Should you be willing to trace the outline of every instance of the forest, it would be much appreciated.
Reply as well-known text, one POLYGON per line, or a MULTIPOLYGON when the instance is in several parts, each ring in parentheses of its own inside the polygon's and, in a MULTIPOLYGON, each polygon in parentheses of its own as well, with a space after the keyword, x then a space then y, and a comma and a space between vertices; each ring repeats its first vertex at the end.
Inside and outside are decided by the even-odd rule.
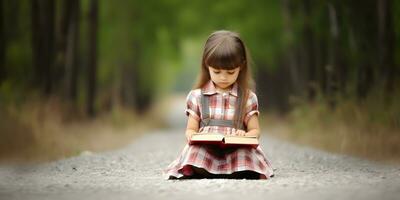
POLYGON ((39 133, 47 120, 45 116, 49 109, 63 124, 97 119, 104 116, 114 116, 126 111, 133 114, 136 121, 150 111, 161 99, 174 94, 186 94, 191 88, 199 70, 202 50, 206 38, 212 31, 224 29, 239 32, 249 49, 252 59, 252 71, 262 114, 261 123, 284 126, 287 133, 283 137, 330 150, 388 160, 399 159, 400 151, 400 74, 400 2, 392 0, 374 0, 356 1, 334 0, 219 0, 215 1, 151 0, 144 1, 134 0, 0 0, 0 135, 6 139, 0 141, 0 155, 6 154, 41 137, 39 133))

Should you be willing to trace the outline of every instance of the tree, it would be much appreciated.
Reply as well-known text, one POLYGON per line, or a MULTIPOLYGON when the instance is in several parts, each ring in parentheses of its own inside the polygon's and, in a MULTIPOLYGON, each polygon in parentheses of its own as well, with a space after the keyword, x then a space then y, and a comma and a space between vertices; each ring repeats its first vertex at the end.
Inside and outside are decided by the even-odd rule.
POLYGON ((33 53, 32 57, 33 59, 35 83, 40 87, 42 91, 45 95, 49 95, 52 91, 52 69, 54 65, 54 40, 55 30, 54 25, 55 13, 54 0, 32 0, 31 4, 32 10, 32 43, 33 53))
POLYGON ((95 116, 95 111, 94 106, 96 94, 96 86, 97 64, 97 41, 98 19, 98 0, 91 0, 89 10, 89 19, 88 44, 89 48, 88 59, 87 84, 87 111, 88 115, 92 117, 95 116))
POLYGON ((64 0, 62 3, 61 17, 60 18, 57 37, 57 66, 56 64, 57 69, 54 75, 56 80, 63 80, 63 88, 68 99, 75 103, 77 97, 78 83, 78 70, 80 65, 79 60, 79 51, 80 19, 79 21, 80 13, 80 0, 64 0))
POLYGON ((4 31, 4 22, 3 24, 4 19, 3 4, 3 0, 0 0, 0 86, 6 76, 5 61, 5 57, 6 41, 4 31))
POLYGON ((394 49, 395 39, 395 33, 393 21, 393 6, 391 0, 377 0, 377 5, 378 31, 378 52, 379 66, 381 66, 381 70, 380 73, 384 82, 384 86, 385 96, 386 102, 390 100, 390 96, 393 91, 396 73, 394 54, 395 55, 394 49))

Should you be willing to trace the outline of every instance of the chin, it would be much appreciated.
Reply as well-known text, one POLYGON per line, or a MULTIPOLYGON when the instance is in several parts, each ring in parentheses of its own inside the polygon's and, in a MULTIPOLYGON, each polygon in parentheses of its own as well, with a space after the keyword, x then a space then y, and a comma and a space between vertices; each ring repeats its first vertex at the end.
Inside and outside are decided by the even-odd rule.
POLYGON ((219 85, 220 88, 225 89, 229 88, 232 84, 222 84, 224 85, 219 85))

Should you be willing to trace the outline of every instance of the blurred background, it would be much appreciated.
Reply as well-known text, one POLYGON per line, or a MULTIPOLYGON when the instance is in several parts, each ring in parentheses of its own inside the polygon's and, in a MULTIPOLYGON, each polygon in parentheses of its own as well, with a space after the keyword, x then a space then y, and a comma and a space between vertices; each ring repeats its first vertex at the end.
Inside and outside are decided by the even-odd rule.
POLYGON ((192 87, 199 70, 203 45, 209 34, 216 30, 225 29, 239 32, 250 51, 253 60, 252 69, 261 111, 261 124, 265 133, 273 136, 339 153, 354 155, 387 162, 399 162, 400 155, 400 2, 392 0, 371 0, 357 1, 335 0, 215 0, 211 1, 155 0, 0 0, 0 161, 15 160, 29 161, 58 159, 86 152, 116 148, 128 143, 136 136, 179 123, 183 135, 185 97, 192 87), (181 116, 182 122, 167 123, 172 111, 181 116), (181 110, 167 110, 172 105, 179 105, 181 110))

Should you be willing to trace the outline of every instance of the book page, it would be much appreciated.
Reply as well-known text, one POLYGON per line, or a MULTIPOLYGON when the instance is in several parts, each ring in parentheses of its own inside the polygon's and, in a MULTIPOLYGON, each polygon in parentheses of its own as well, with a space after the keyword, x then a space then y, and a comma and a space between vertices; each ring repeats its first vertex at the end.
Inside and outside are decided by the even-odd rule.
POLYGON ((225 136, 224 141, 227 144, 241 144, 258 145, 259 143, 258 138, 253 136, 252 137, 246 136, 225 136))
POLYGON ((191 141, 222 141, 224 137, 224 135, 217 133, 201 133, 197 134, 193 134, 191 137, 191 141))

